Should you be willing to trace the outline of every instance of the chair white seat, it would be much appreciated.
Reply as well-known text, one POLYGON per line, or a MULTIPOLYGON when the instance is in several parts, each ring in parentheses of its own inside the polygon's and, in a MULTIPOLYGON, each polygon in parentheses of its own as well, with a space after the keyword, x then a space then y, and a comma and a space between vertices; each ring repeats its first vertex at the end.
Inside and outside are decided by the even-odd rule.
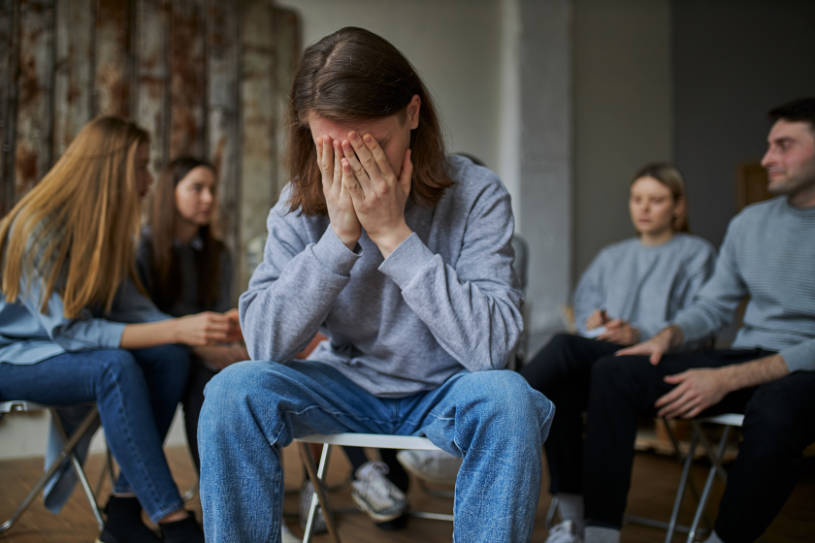
POLYGON ((379 448, 426 450, 441 450, 428 439, 421 436, 389 435, 365 433, 339 433, 337 434, 314 434, 297 438, 297 441, 308 443, 347 446, 379 448))

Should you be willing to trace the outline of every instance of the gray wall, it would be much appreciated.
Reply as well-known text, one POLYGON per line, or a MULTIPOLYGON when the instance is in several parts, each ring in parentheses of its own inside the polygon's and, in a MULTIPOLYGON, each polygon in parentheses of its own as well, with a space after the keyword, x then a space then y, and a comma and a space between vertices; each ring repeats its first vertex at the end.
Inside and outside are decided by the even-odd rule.
POLYGON ((672 159, 672 129, 673 125, 670 38, 670 0, 622 0, 615 2, 599 0, 574 0, 574 14, 575 177, 574 229, 575 233, 573 279, 577 279, 602 247, 632 235, 634 231, 628 213, 628 186, 635 171, 646 162, 672 159))
POLYGON ((689 193, 689 217, 692 230, 717 244, 721 242, 729 220, 736 212, 736 179, 738 164, 747 161, 759 161, 764 151, 769 124, 766 115, 767 109, 791 99, 815 94, 815 2, 799 0, 779 0, 775 1, 743 0, 736 2, 700 0, 675 0, 672 5, 675 114, 674 157, 685 174, 689 193))

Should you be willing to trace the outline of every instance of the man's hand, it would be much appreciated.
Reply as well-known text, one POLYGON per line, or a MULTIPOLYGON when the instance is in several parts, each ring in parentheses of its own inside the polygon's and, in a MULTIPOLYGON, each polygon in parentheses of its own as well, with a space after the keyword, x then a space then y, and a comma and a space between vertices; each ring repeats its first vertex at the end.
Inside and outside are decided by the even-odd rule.
POLYGON ((344 244, 351 249, 356 245, 361 234, 361 226, 356 214, 351 198, 345 187, 346 183, 343 182, 342 153, 340 142, 333 140, 329 137, 321 137, 316 140, 317 161, 321 173, 323 193, 325 197, 328 214, 331 226, 335 233, 344 244))
POLYGON ((678 386, 662 396, 655 402, 655 406, 658 410, 657 416, 671 418, 694 418, 707 408, 720 402, 725 395, 730 391, 729 383, 725 376, 725 372, 720 368, 705 368, 688 370, 677 374, 664 377, 664 381, 678 386))
POLYGON ((639 330, 631 325, 627 322, 621 319, 614 319, 605 324, 606 331, 597 337, 597 339, 619 344, 622 345, 633 345, 639 340, 640 334, 639 330))
POLYGON ((350 196, 359 221, 369 237, 377 246, 385 258, 403 241, 412 233, 404 218, 405 205, 410 192, 413 167, 410 159, 411 151, 406 149, 399 178, 394 172, 385 153, 375 139, 369 133, 359 134, 353 131, 348 133, 348 140, 342 142, 343 159, 342 164, 343 187, 350 196))
POLYGON ((586 320, 585 324, 586 330, 591 330, 599 327, 603 325, 609 321, 608 317, 604 309, 597 309, 592 312, 586 320))
POLYGON ((662 355, 673 347, 679 345, 682 340, 682 332, 676 325, 670 325, 662 330, 651 338, 645 341, 616 352, 615 355, 619 356, 626 355, 644 355, 649 356, 650 364, 657 365, 661 359, 662 355))

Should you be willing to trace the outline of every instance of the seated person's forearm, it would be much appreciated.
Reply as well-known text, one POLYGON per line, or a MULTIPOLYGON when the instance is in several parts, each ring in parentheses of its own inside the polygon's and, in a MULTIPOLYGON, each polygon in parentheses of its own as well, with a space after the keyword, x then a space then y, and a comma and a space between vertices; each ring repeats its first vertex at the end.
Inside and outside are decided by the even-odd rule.
POLYGON ((774 354, 769 356, 740 364, 735 364, 720 368, 724 376, 724 381, 727 385, 729 391, 733 391, 763 384, 783 377, 790 372, 783 358, 780 354, 774 354))
POLYGON ((654 337, 656 340, 658 336, 664 339, 667 339, 667 346, 670 350, 681 346, 684 341, 684 334, 677 324, 670 324, 658 332, 654 337))
POLYGON ((120 342, 120 347, 124 349, 135 349, 152 347, 160 345, 175 343, 179 342, 176 332, 173 319, 169 320, 145 323, 129 324, 125 326, 120 342))

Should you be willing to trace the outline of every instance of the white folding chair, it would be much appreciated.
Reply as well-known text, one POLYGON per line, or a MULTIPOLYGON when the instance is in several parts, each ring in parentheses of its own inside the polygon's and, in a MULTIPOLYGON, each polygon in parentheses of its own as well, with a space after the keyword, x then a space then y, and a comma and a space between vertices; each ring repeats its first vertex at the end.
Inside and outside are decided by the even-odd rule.
POLYGON ((50 477, 62 466, 64 461, 68 458, 80 481, 97 522, 100 530, 103 528, 104 522, 101 509, 77 455, 75 450, 78 443, 85 434, 97 421, 99 415, 95 406, 91 406, 89 411, 71 436, 67 436, 54 406, 43 405, 34 402, 13 400, 0 402, 0 415, 41 411, 49 411, 57 430, 61 435, 64 445, 57 458, 37 481, 10 518, 0 525, 0 534, 4 533, 9 530, 16 521, 30 505, 34 499, 43 489, 50 477))
MULTIPOLYGON (((303 540, 303 543, 310 543, 318 505, 322 507, 328 531, 334 543, 341 543, 324 490, 324 484, 331 450, 333 446, 344 446, 397 449, 430 450, 441 450, 425 437, 416 436, 358 433, 339 433, 337 434, 318 434, 306 436, 296 439, 302 460, 315 491, 309 508, 303 540), (308 444, 322 444, 322 449, 320 459, 316 469, 314 460, 308 444)), ((453 522, 453 515, 427 512, 411 512, 411 516, 422 518, 453 522)))
POLYGON ((742 427, 744 417, 742 414, 730 413, 716 416, 695 419, 691 421, 692 432, 690 446, 684 461, 682 473, 666 535, 664 543, 670 543, 677 528, 677 520, 679 511, 690 477, 690 471, 697 445, 701 442, 711 465, 710 469, 691 524, 688 530, 687 542, 692 543, 695 537, 701 519, 706 507, 709 496, 715 478, 718 474, 722 480, 726 482, 726 472, 723 466, 723 461, 726 450, 731 429, 742 427), (705 425, 714 425, 720 427, 721 431, 718 443, 714 443, 706 434, 705 425))

